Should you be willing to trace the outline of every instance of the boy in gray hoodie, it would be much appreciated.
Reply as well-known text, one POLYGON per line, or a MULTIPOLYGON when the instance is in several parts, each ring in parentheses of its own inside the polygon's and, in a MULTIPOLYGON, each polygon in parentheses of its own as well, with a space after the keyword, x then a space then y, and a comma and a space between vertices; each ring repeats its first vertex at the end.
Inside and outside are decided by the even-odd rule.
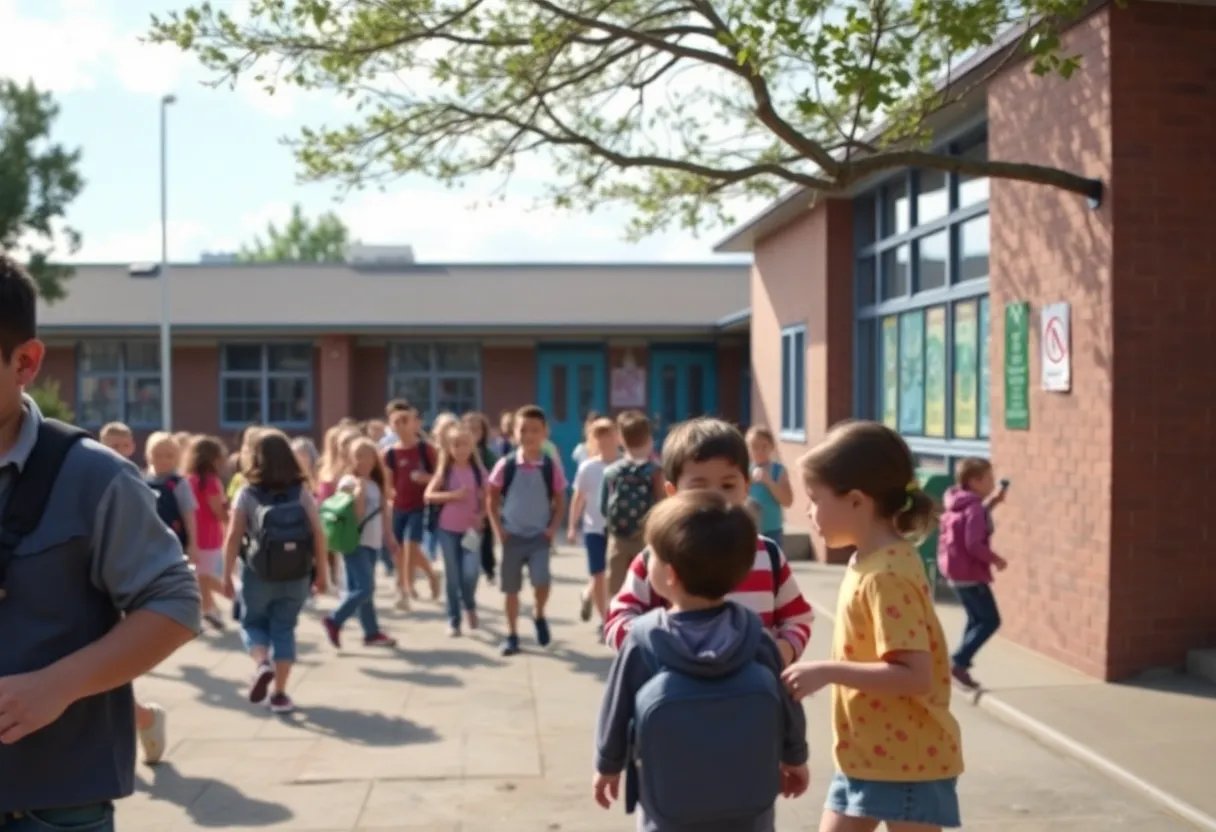
POLYGON ((779 682, 783 664, 780 652, 755 613, 725 598, 752 569, 755 558, 756 523, 745 508, 732 505, 717 491, 692 489, 657 504, 647 517, 643 534, 652 554, 648 572, 655 590, 671 604, 669 609, 656 609, 636 619, 611 668, 597 726, 594 799, 605 809, 619 796, 622 774, 626 776, 626 812, 640 805, 638 829, 647 832, 774 832, 776 796, 797 797, 810 785, 804 712, 779 682))

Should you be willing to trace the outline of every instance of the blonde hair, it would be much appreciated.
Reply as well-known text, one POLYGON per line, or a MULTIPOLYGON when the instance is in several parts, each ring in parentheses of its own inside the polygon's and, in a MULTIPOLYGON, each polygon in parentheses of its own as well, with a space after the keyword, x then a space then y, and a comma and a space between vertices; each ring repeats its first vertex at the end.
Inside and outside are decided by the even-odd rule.
POLYGON ((184 431, 180 431, 172 435, 173 440, 178 444, 179 448, 184 451, 194 439, 194 435, 192 433, 184 431))
POLYGON ((441 451, 444 449, 444 437, 449 428, 454 424, 459 424, 461 419, 451 412, 444 412, 437 415, 432 423, 431 438, 432 444, 441 451))
POLYGON ((770 429, 760 426, 753 426, 748 429, 745 436, 746 440, 749 444, 759 439, 766 441, 772 446, 776 447, 776 441, 773 433, 770 429))
POLYGON ((121 422, 115 421, 106 424, 102 427, 98 435, 100 441, 105 442, 110 439, 122 437, 133 437, 133 431, 129 426, 121 422))
POLYGON ((472 433, 466 425, 458 420, 442 428, 442 435, 436 438, 439 442, 439 450, 435 475, 443 486, 443 480, 454 461, 450 449, 451 437, 455 434, 463 433, 470 439, 471 451, 468 463, 484 470, 483 464, 476 444, 472 442, 472 433))
POLYGON ((161 447, 167 445, 173 446, 179 453, 179 460, 181 448, 172 434, 162 431, 155 431, 147 439, 145 445, 145 461, 151 471, 151 459, 155 451, 161 447))
POLYGON ((355 467, 354 463, 357 455, 361 451, 367 451, 374 460, 374 464, 368 478, 375 482, 380 490, 383 500, 388 500, 388 476, 382 463, 378 447, 370 438, 360 435, 350 445, 348 449, 349 462, 352 473, 355 467))
POLYGON ((323 442, 324 448, 318 465, 317 478, 320 482, 336 483, 347 470, 349 461, 343 458, 344 454, 343 443, 352 433, 356 436, 360 435, 358 430, 340 423, 331 427, 326 431, 323 442))

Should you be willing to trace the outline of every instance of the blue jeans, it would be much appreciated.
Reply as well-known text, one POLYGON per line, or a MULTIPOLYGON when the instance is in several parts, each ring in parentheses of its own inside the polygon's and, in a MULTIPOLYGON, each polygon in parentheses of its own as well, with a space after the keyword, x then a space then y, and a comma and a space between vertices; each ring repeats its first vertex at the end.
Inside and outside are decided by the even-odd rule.
POLYGON ((460 614, 462 605, 467 612, 476 610, 475 593, 479 576, 479 561, 480 553, 462 548, 463 534, 439 529, 436 533, 436 538, 443 557, 447 612, 449 623, 454 627, 460 626, 460 614))
POLYGON ((997 632, 1001 624, 1001 620, 995 597, 989 584, 978 584, 965 586, 955 586, 954 590, 964 609, 967 619, 961 642, 952 657, 953 664, 964 669, 970 669, 977 651, 997 632))
POLYGON ((70 830, 84 832, 115 832, 115 813, 113 803, 100 803, 79 807, 28 811, 17 817, 0 814, 0 828, 6 832, 48 832, 48 830, 70 830))
POLYGON ((241 576, 242 586, 240 596, 242 603, 241 633, 247 651, 255 647, 269 648, 273 661, 294 661, 296 657, 296 643, 295 632, 301 610, 309 595, 310 583, 307 578, 291 581, 269 582, 259 578, 252 569, 244 565, 241 576))
POLYGON ((339 628, 350 618, 357 614, 365 636, 369 638, 378 634, 380 630, 374 603, 375 583, 375 571, 378 551, 369 547, 359 546, 351 553, 343 556, 346 578, 346 585, 342 600, 330 617, 339 628))

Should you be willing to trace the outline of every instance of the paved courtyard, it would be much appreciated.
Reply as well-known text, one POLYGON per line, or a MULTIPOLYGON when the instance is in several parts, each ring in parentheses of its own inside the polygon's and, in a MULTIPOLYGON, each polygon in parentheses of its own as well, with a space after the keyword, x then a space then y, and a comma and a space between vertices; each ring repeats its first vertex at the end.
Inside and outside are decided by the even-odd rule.
MULTIPOLYGON (((633 818, 596 808, 590 796, 592 726, 609 657, 577 615, 577 594, 585 566, 573 549, 566 549, 553 565, 556 583, 551 613, 556 644, 506 660, 497 656, 499 595, 493 587, 482 587, 484 630, 462 639, 446 638, 439 603, 421 602, 412 614, 387 613, 384 627, 403 643, 395 653, 356 647, 336 655, 323 640, 317 611, 308 611, 301 627, 301 659, 292 689, 299 711, 282 719, 246 702, 244 683, 250 667, 235 635, 202 637, 137 685, 141 698, 161 703, 168 709, 171 747, 165 762, 155 768, 140 767, 138 793, 119 807, 122 831, 221 828, 232 830, 391 830, 428 832, 611 832, 633 828, 633 818)), ((1082 832, 1118 829, 1185 830, 1193 827, 968 704, 955 706, 964 731, 967 771, 960 783, 966 830, 1082 832)), ((812 790, 800 800, 780 803, 779 829, 815 830, 831 768, 826 695, 807 702, 813 769, 812 790)), ((821 618, 808 656, 826 656, 831 624, 821 618)))

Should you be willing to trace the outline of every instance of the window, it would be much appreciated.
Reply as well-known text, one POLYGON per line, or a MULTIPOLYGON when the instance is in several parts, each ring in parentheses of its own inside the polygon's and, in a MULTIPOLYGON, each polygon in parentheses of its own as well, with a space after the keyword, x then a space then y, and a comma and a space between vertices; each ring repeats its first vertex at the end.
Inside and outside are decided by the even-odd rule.
MULTIPOLYGON (((988 439, 988 300, 989 247, 988 180, 923 170, 904 172, 863 196, 859 211, 878 217, 876 235, 868 225, 856 239, 857 348, 855 353, 861 377, 856 381, 856 400, 863 415, 883 422, 905 436, 916 455, 947 460, 983 452, 988 439)), ((986 138, 953 144, 948 151, 970 159, 986 159, 986 138)))
POLYGON ((455 343, 398 342, 390 346, 388 392, 390 398, 404 398, 417 408, 424 421, 428 422, 441 412, 460 414, 479 409, 481 386, 481 347, 474 343, 455 343))
POLYGON ((125 342, 94 341, 80 343, 77 352, 77 371, 78 383, 76 409, 78 423, 84 426, 98 427, 112 421, 121 421, 134 428, 158 428, 161 424, 162 411, 159 343, 155 341, 129 341, 125 342))
POLYGON ((311 427, 312 420, 313 378, 313 345, 309 343, 239 344, 222 345, 221 352, 220 392, 220 420, 223 427, 234 428, 256 423, 295 428, 311 427))
POLYGON ((797 325, 783 329, 781 334, 782 344, 782 390, 781 433, 795 439, 803 439, 805 435, 806 375, 805 357, 806 353, 806 325, 797 325))

